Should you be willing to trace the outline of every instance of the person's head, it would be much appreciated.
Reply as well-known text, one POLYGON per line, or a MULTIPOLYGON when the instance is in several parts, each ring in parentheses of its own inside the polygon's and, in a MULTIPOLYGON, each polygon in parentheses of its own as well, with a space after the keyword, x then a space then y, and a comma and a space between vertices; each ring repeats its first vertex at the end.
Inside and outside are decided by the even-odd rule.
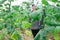
POLYGON ((33 11, 36 10, 36 5, 34 4, 32 4, 32 9, 33 11))

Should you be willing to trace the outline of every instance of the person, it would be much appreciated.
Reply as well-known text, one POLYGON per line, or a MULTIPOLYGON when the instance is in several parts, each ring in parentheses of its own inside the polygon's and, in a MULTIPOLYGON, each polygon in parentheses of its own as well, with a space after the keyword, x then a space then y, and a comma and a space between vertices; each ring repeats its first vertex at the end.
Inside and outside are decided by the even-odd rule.
MULTIPOLYGON (((41 20, 38 20, 34 21, 33 26, 32 24, 31 30, 34 38, 36 36, 40 29, 42 29, 42 25, 43 25, 44 18, 46 15, 45 14, 45 10, 43 10, 44 14, 42 16, 41 20)), ((36 5, 34 3, 32 6, 32 12, 36 11, 36 5)), ((31 18, 29 18, 29 22, 31 22, 31 18)))
MULTIPOLYGON (((38 33, 40 29, 39 25, 39 21, 37 19, 33 24, 31 28, 31 29, 33 36, 34 37, 35 37, 37 33, 38 33)), ((32 6, 32 12, 36 11, 36 5, 34 3, 32 6)), ((31 18, 29 18, 29 22, 31 22, 31 18)))

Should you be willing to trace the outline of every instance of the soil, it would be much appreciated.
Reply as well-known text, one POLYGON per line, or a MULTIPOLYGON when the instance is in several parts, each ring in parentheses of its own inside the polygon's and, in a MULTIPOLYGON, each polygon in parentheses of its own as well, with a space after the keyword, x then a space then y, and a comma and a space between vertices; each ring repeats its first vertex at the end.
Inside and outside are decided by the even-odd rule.
POLYGON ((28 35, 22 33, 22 40, 33 40, 33 37, 32 36, 28 36, 28 35))
MULTIPOLYGON (((33 37, 34 36, 29 36, 25 34, 25 33, 20 31, 20 29, 16 29, 20 34, 22 36, 22 40, 34 40, 33 37)), ((4 40, 8 40, 8 36, 9 38, 8 33, 6 36, 1 39, 4 40)), ((0 33, 3 33, 4 32, 4 28, 3 30, 0 30, 0 33)))
POLYGON ((25 34, 26 33, 19 31, 21 30, 19 29, 16 30, 21 32, 22 37, 22 40, 34 40, 33 37, 33 35, 29 36, 25 34))

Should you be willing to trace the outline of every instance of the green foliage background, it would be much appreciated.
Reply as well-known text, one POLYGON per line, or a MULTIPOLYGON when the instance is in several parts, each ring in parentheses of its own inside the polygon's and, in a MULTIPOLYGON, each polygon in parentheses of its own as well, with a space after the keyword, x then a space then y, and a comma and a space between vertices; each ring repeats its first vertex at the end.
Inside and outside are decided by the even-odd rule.
POLYGON ((58 34, 56 33, 60 30, 57 29, 60 27, 60 6, 59 7, 60 4, 56 4, 56 6, 52 5, 49 4, 48 1, 51 1, 55 3, 58 3, 58 0, 42 0, 42 6, 41 4, 42 8, 40 6, 36 7, 39 9, 37 11, 30 13, 31 7, 30 7, 33 2, 31 3, 27 2, 23 2, 22 5, 23 6, 15 6, 9 7, 11 6, 11 2, 14 2, 14 0, 10 0, 7 2, 10 2, 5 4, 3 3, 7 0, 3 0, 1 1, 0 2, 0 30, 1 30, 5 29, 6 31, 2 34, 0 34, 2 36, 0 36, 0 40, 3 40, 1 38, 3 38, 3 34, 6 35, 8 34, 9 36, 9 38, 7 39, 12 40, 20 40, 21 39, 22 40, 22 36, 14 29, 18 28, 22 29, 20 30, 22 31, 26 29, 32 28, 30 27, 32 26, 34 21, 39 20, 40 20, 44 12, 43 9, 45 9, 46 17, 44 19, 44 24, 45 24, 43 29, 41 29, 41 30, 37 35, 35 38, 35 40, 38 40, 36 39, 41 40, 47 40, 46 37, 48 34, 53 33, 54 33, 55 39, 57 40, 58 38, 58 34), (33 19, 31 21, 33 22, 29 23, 29 18, 31 17, 33 19), (27 8, 23 9, 23 7, 26 3, 26 6, 25 7, 27 8), (5 8, 6 9, 3 9, 3 5, 1 4, 4 4, 5 8), (58 25, 59 27, 57 27, 58 25), (43 7, 43 5, 44 5, 44 6, 43 7), (56 39, 56 37, 57 37, 57 38, 56 39))

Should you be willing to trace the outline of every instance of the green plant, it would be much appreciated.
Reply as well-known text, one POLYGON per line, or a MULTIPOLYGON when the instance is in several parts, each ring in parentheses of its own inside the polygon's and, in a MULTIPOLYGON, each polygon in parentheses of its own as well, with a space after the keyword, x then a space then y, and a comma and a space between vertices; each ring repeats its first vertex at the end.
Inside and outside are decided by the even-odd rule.
MULTIPOLYGON (((0 1, 0 30, 4 29, 5 27, 7 31, 8 36, 9 34, 9 39, 12 40, 10 39, 15 40, 20 40, 16 38, 20 38, 21 40, 21 36, 18 32, 17 33, 15 29, 18 28, 22 29, 20 30, 24 32, 23 30, 31 28, 31 25, 33 25, 33 22, 37 20, 43 20, 41 19, 43 14, 45 13, 46 15, 46 17, 44 17, 43 22, 45 25, 44 24, 44 29, 41 29, 39 33, 37 35, 35 40, 47 40, 47 38, 46 38, 48 34, 51 34, 49 33, 54 34, 54 38, 57 40, 58 39, 58 30, 55 28, 58 26, 60 26, 60 7, 57 5, 53 6, 55 5, 51 5, 47 2, 50 1, 51 1, 55 3, 58 3, 58 0, 47 0, 49 1, 45 0, 42 0, 42 6, 41 4, 42 8, 41 9, 39 5, 37 8, 37 11, 35 11, 31 13, 30 12, 30 8, 31 10, 30 5, 32 4, 28 2, 24 2, 23 1, 22 6, 12 6, 11 8, 11 2, 15 1, 14 0, 10 0, 7 2, 10 2, 5 4, 3 3, 7 0, 4 0, 0 1), (31 23, 29 23, 29 18, 33 19, 31 21, 31 23), (3 9, 3 5, 1 4, 4 4, 5 8, 6 9, 3 9), (26 8, 24 9, 23 7, 26 3, 26 7, 25 5, 26 8), (43 10, 44 8, 45 12, 43 10), (8 6, 10 7, 7 7, 8 6), (57 32, 56 33, 56 31, 57 31, 57 32), (56 37, 55 38, 55 36, 56 36, 56 37), (57 36, 57 39, 56 38, 57 36)), ((1 37, 3 37, 2 34, 1 37)), ((35 0, 31 0, 33 1, 35 0)))
POLYGON ((59 35, 58 32, 60 30, 56 29, 58 26, 60 27, 60 21, 59 20, 60 20, 59 15, 60 14, 60 11, 59 11, 60 10, 60 7, 58 6, 51 5, 48 3, 48 1, 51 1, 54 2, 54 3, 57 2, 58 3, 58 0, 42 0, 42 5, 45 10, 46 16, 44 20, 44 24, 45 24, 44 29, 41 29, 40 32, 36 36, 34 40, 48 40, 48 37, 47 37, 48 33, 49 35, 53 35, 51 36, 53 39, 55 39, 55 40, 59 40, 59 35), (44 6, 43 5, 44 5, 44 6), (57 31, 58 30, 58 31, 57 31), (52 36, 53 36, 53 37, 52 36))

